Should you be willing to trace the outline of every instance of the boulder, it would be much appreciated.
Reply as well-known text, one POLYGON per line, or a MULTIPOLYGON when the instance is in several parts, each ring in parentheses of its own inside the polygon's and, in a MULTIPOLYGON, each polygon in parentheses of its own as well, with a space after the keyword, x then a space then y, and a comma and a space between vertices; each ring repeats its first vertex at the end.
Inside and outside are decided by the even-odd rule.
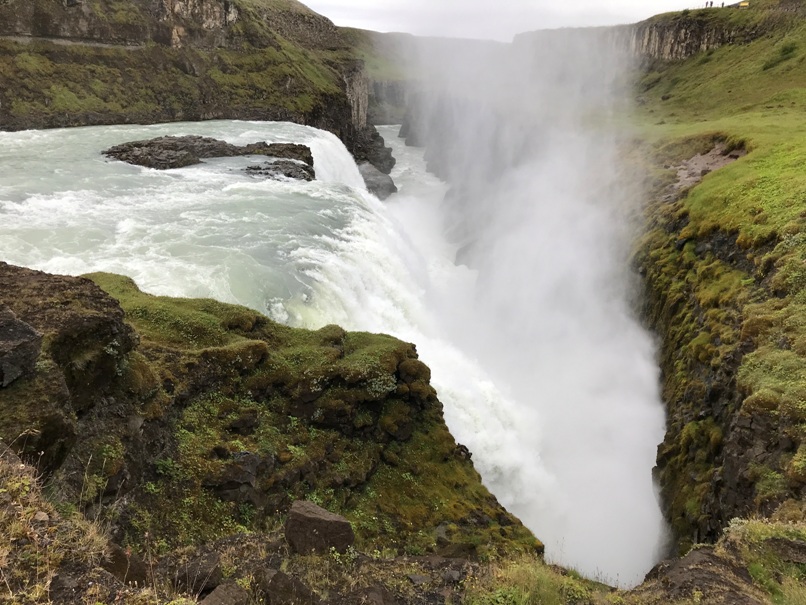
POLYGON ((393 180, 388 174, 384 174, 369 162, 365 162, 358 165, 359 170, 368 190, 382 200, 386 199, 398 190, 393 180))
POLYGON ((266 605, 318 605, 320 598, 309 588, 299 580, 280 571, 270 570, 264 573, 259 583, 261 589, 265 595, 266 605))
POLYGON ((201 602, 202 605, 248 605, 252 602, 250 593, 234 583, 227 583, 219 586, 203 600, 201 602))
POLYGON ((164 136, 151 139, 125 143, 111 147, 102 153, 106 156, 132 164, 162 170, 183 167, 200 163, 202 159, 220 157, 229 157, 255 155, 262 155, 300 163, 312 168, 314 161, 310 148, 304 145, 288 143, 272 143, 260 142, 239 146, 209 137, 193 136, 164 136))
POLYGON ((300 161, 279 159, 279 160, 270 161, 260 165, 250 165, 244 171, 251 176, 262 177, 276 180, 289 179, 307 181, 311 181, 315 180, 315 171, 313 167, 300 161))
POLYGON ((285 537, 292 551, 303 554, 318 553, 326 553, 333 549, 339 552, 344 552, 354 543, 355 537, 352 527, 347 519, 326 510, 311 502, 303 501, 295 501, 292 505, 285 526, 285 537))
POLYGON ((41 349, 42 335, 27 323, 20 321, 12 311, 6 306, 0 306, 0 387, 5 387, 21 376, 34 373, 37 360, 41 349))

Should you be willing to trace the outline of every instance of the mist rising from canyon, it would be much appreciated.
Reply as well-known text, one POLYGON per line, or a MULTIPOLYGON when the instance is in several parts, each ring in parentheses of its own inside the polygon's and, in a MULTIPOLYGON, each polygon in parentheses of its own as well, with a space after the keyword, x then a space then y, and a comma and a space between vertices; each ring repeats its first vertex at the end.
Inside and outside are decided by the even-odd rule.
POLYGON ((445 406, 449 426, 477 455, 474 459, 490 489, 546 543, 548 558, 610 582, 626 585, 638 583, 660 555, 666 537, 651 475, 657 444, 663 439, 664 423, 652 337, 641 327, 634 310, 636 282, 629 268, 629 250, 641 197, 639 181, 622 158, 629 138, 626 82, 632 61, 608 29, 546 31, 519 37, 512 45, 485 42, 424 40, 413 46, 420 77, 409 127, 412 139, 426 147, 430 169, 451 184, 443 211, 443 228, 458 248, 457 261, 477 272, 474 292, 458 291, 442 303, 442 322, 450 337, 482 365, 511 402, 506 414, 511 433, 498 445, 485 437, 483 401, 474 418, 445 406))

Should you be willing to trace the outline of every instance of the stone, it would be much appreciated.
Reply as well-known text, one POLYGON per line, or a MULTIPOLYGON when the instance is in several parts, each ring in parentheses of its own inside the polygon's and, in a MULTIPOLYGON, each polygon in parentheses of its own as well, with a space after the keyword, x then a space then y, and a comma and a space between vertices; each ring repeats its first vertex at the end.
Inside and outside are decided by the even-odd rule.
POLYGON ((2 306, 0 310, 0 387, 6 387, 18 378, 35 372, 36 362, 40 353, 43 336, 27 323, 20 321, 8 307, 2 306))
POLYGON ((407 576, 407 577, 411 583, 415 586, 420 586, 429 582, 431 580, 428 576, 416 574, 411 574, 407 576))
POLYGON ((313 167, 299 161, 278 159, 273 161, 267 162, 261 165, 252 165, 245 168, 245 172, 251 176, 255 176, 278 180, 290 179, 294 180, 311 181, 315 180, 315 171, 313 167))
POLYGON ((220 585, 223 579, 223 575, 220 562, 220 554, 212 552, 199 556, 179 566, 174 573, 173 582, 178 589, 194 594, 200 594, 210 592, 220 585))
POLYGON ((204 605, 248 605, 252 602, 250 593, 234 583, 227 583, 219 586, 203 600, 200 603, 204 605))
POLYGON ((147 578, 147 566, 141 557, 129 549, 124 549, 120 546, 111 542, 107 548, 105 560, 101 564, 102 567, 120 581, 124 583, 142 587, 146 586, 147 578))
POLYGON ((311 502, 303 501, 295 501, 292 505, 285 526, 285 537, 293 552, 304 554, 317 553, 326 553, 333 549, 343 553, 354 543, 355 537, 352 527, 347 519, 326 510, 311 502))
POLYGON ((220 157, 229 157, 255 155, 264 155, 312 167, 314 162, 310 148, 304 145, 288 143, 274 143, 258 142, 239 146, 209 137, 193 136, 165 136, 152 139, 129 142, 114 146, 102 152, 106 156, 132 164, 161 170, 179 168, 200 163, 202 159, 220 157))
POLYGON ((375 194, 380 200, 385 200, 398 190, 392 178, 388 175, 383 173, 367 161, 358 165, 359 171, 369 192, 375 194))
POLYGON ((791 539, 775 537, 764 540, 764 544, 770 548, 776 555, 786 562, 801 565, 806 565, 806 541, 795 539, 791 539))
POLYGON ((280 571, 268 569, 258 583, 265 596, 267 605, 317 605, 320 601, 319 597, 308 587, 299 580, 280 571))
POLYGON ((43 511, 39 511, 33 516, 33 521, 37 523, 41 523, 45 524, 49 523, 50 519, 49 515, 43 511))
POLYGON ((237 452, 230 454, 225 448, 214 448, 213 453, 220 459, 225 459, 226 463, 217 474, 206 476, 202 484, 223 500, 237 502, 249 502, 256 506, 262 506, 266 496, 256 488, 258 477, 263 477, 273 472, 275 462, 273 458, 265 458, 250 452, 237 452))
POLYGON ((458 584, 463 579, 463 575, 460 571, 453 569, 448 569, 442 574, 442 578, 444 582, 451 584, 458 584))

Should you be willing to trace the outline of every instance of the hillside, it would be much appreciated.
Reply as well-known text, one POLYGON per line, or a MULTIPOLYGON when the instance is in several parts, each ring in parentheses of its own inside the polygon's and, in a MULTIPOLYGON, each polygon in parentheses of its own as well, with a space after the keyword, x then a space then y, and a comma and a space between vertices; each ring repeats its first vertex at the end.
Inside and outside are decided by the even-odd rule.
POLYGON ((103 0, 80 2, 9 0, 0 4, 0 129, 7 130, 121 123, 147 123, 224 118, 229 119, 287 120, 326 129, 338 135, 359 161, 369 160, 388 175, 382 143, 373 128, 367 128, 367 83, 361 62, 355 58, 348 42, 330 21, 294 0, 204 0, 197 2, 163 2, 103 0))
MULTIPOLYGON (((804 462, 806 458, 804 401, 802 265, 804 259, 802 202, 806 197, 806 182, 801 167, 806 157, 803 114, 806 109, 806 22, 800 17, 778 21, 780 15, 764 6, 741 15, 746 22, 767 23, 766 34, 749 42, 724 45, 673 63, 654 63, 639 81, 639 114, 643 130, 660 165, 654 185, 657 199, 649 208, 650 230, 643 239, 636 261, 645 274, 648 294, 646 313, 654 328, 663 336, 664 395, 669 411, 669 431, 659 453, 659 474, 668 514, 683 544, 716 538, 732 518, 758 515, 800 522, 804 521, 804 462), (664 188, 675 175, 662 167, 676 167, 685 158, 722 144, 725 153, 735 148, 749 153, 712 174, 706 174, 699 185, 670 196, 664 188)), ((737 16, 727 11, 693 11, 687 19, 724 17, 731 27, 737 16)))

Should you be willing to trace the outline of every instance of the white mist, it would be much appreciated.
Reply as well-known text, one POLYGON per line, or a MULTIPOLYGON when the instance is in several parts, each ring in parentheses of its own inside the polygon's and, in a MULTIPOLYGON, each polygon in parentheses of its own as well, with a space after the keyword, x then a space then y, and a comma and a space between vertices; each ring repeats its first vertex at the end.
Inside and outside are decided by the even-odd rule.
POLYGON ((563 30, 522 36, 512 46, 425 41, 420 44, 422 82, 416 116, 431 164, 454 188, 441 205, 443 227, 459 248, 458 259, 476 274, 471 287, 447 289, 436 308, 444 336, 477 362, 508 401, 504 415, 494 401, 478 395, 472 407, 446 400, 446 417, 453 433, 474 452, 474 461, 491 490, 547 544, 547 558, 613 584, 636 585, 659 558, 665 543, 665 528, 651 476, 657 445, 664 436, 664 414, 659 395, 659 376, 652 339, 633 313, 634 281, 629 269, 629 251, 641 191, 619 154, 630 134, 623 129, 629 109, 623 85, 632 64, 608 30, 563 30), (503 437, 488 434, 489 420, 506 425, 503 437))

